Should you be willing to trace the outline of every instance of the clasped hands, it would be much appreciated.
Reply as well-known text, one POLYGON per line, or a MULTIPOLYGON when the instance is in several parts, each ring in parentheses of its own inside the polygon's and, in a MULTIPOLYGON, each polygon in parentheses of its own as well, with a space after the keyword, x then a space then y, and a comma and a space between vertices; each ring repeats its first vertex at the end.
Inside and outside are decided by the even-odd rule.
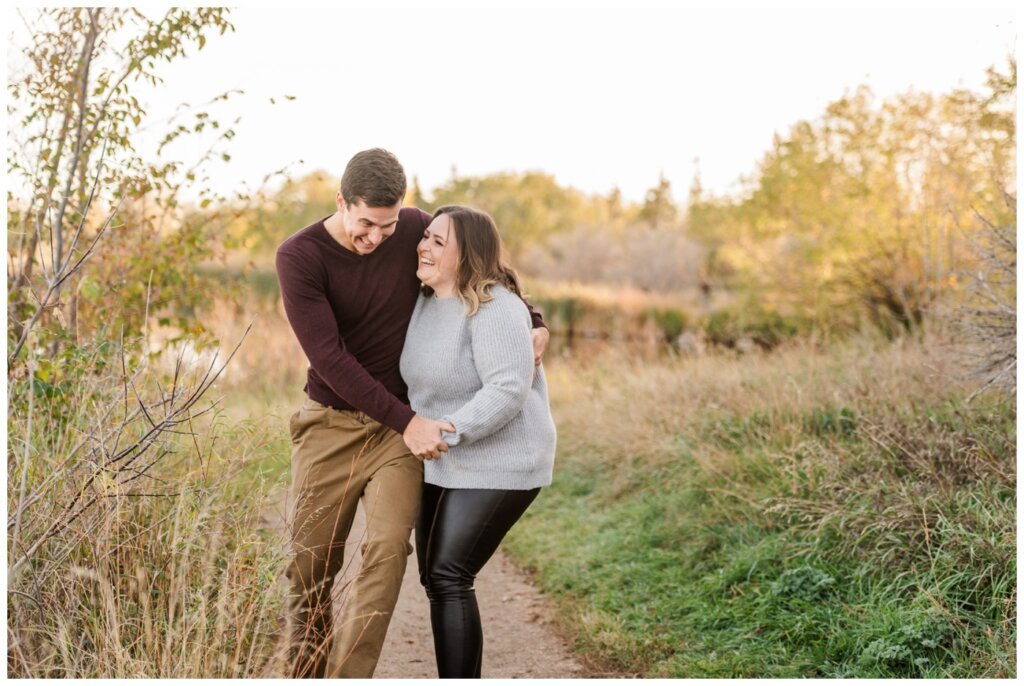
POLYGON ((439 459, 442 453, 448 451, 448 446, 441 438, 441 431, 454 433, 456 429, 452 424, 418 416, 413 417, 403 434, 403 440, 414 456, 421 461, 439 459))

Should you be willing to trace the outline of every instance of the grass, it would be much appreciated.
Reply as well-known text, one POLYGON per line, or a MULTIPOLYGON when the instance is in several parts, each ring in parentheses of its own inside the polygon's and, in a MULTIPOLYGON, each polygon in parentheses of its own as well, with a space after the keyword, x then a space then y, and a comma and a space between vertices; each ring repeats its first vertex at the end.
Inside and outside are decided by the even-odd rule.
POLYGON ((956 382, 954 362, 935 344, 854 342, 823 351, 801 345, 767 355, 702 357, 641 364, 611 353, 586 366, 550 364, 549 374, 560 440, 555 479, 506 541, 514 556, 536 571, 540 585, 560 600, 560 622, 595 669, 651 677, 1005 677, 1015 675, 1015 407, 992 397, 965 407, 966 389, 956 382))

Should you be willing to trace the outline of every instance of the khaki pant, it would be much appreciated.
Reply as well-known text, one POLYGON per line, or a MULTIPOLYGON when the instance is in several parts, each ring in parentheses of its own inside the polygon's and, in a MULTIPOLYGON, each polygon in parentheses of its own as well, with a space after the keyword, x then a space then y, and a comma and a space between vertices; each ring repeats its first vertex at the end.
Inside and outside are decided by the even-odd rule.
POLYGON ((400 435, 357 411, 336 411, 308 399, 290 421, 292 443, 293 559, 289 566, 292 676, 369 678, 373 675, 412 549, 409 537, 422 500, 423 465, 409 452, 400 435), (345 544, 361 497, 366 518, 366 533, 361 570, 350 588, 346 589, 340 618, 336 628, 332 610, 332 589, 343 562, 345 544), (337 654, 328 666, 332 643, 337 654))

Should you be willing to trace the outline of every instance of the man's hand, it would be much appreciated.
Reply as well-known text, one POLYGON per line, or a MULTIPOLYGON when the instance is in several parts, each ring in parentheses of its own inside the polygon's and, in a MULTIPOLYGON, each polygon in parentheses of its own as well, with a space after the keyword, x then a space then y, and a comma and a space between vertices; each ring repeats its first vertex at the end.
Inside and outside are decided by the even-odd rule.
POLYGON ((534 362, 535 366, 539 366, 542 361, 543 355, 550 339, 550 333, 546 327, 531 329, 531 338, 534 354, 534 362))
POLYGON ((441 440, 441 430, 455 433, 455 427, 449 423, 439 421, 418 416, 414 416, 403 433, 403 440, 414 456, 421 460, 438 459, 442 452, 448 452, 448 445, 441 440))

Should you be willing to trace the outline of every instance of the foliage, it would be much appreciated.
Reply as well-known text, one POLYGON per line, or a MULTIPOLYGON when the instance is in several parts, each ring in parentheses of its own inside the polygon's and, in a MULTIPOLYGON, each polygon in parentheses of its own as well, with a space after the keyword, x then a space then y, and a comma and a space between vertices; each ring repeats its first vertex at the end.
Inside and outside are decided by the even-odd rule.
POLYGON ((983 218, 986 226, 971 246, 978 259, 978 270, 968 278, 969 298, 955 310, 954 328, 958 336, 959 347, 967 363, 968 374, 981 382, 976 394, 993 388, 1012 398, 1016 390, 1016 349, 1017 343, 1016 310, 1016 235, 1015 196, 1007 196, 1007 204, 1013 214, 1012 224, 995 225, 983 218))
POLYGON ((688 323, 688 319, 685 313, 681 310, 674 308, 661 308, 656 307, 647 309, 647 314, 656 324, 663 334, 666 342, 673 342, 682 334, 687 327, 688 323))
POLYGON ((644 201, 639 213, 639 219, 647 223, 654 229, 675 223, 676 219, 677 209, 671 194, 671 184, 662 173, 659 177, 658 184, 647 191, 644 201))
POLYGON ((806 601, 815 601, 823 599, 836 584, 836 579, 827 573, 813 566, 806 565, 788 569, 770 585, 770 590, 773 595, 784 598, 795 598, 806 601))
MULTIPOLYGON (((157 65, 185 56, 191 49, 203 47, 210 33, 230 30, 223 8, 173 9, 157 20, 129 8, 57 8, 41 10, 33 19, 32 38, 8 83, 14 126, 9 133, 8 171, 14 183, 8 193, 8 285, 9 337, 13 338, 14 355, 22 349, 29 331, 39 325, 40 342, 56 348, 95 333, 97 325, 141 326, 146 310, 165 310, 187 329, 190 309, 204 298, 195 276, 181 265, 212 255, 216 217, 181 217, 176 213, 183 188, 194 189, 202 164, 228 155, 221 148, 234 137, 234 130, 221 124, 206 111, 182 111, 160 143, 158 155, 180 137, 213 137, 208 151, 191 165, 168 159, 147 163, 136 150, 136 135, 147 112, 133 93, 141 84, 158 85, 157 65), (96 270, 89 276, 82 270, 90 259, 96 270)), ((198 205, 206 208, 216 197, 208 189, 198 189, 198 205)), ((213 102, 226 101, 232 93, 224 93, 213 102)))
POLYGON ((335 211, 335 200, 338 189, 337 181, 324 171, 315 171, 297 179, 287 178, 280 187, 261 202, 244 208, 237 212, 238 216, 231 222, 228 232, 237 248, 244 248, 249 255, 271 255, 281 243, 292 234, 335 211))
POLYGON ((523 248, 553 235, 581 226, 594 226, 610 220, 615 209, 612 204, 599 197, 588 197, 572 189, 565 189, 558 185, 552 176, 537 172, 529 172, 522 174, 499 173, 478 177, 455 177, 433 190, 431 199, 421 208, 430 212, 445 204, 464 204, 474 206, 491 214, 502 234, 503 241, 513 255, 518 255, 523 248))
MULTIPOLYGON (((866 676, 895 678, 915 676, 928 673, 937 661, 942 661, 949 653, 949 648, 956 637, 955 628, 937 611, 919 613, 904 619, 902 623, 888 629, 883 636, 875 639, 868 644, 857 659, 852 672, 866 676)), ((847 676, 841 672, 835 676, 847 676)))
POLYGON ((735 348, 742 345, 742 341, 747 340, 765 349, 772 349, 801 333, 809 333, 810 324, 795 316, 786 317, 779 312, 763 305, 760 301, 754 300, 748 303, 718 309, 707 317, 704 325, 709 341, 728 348, 735 348))
POLYGON ((195 312, 211 293, 192 266, 217 254, 224 217, 210 206, 225 201, 204 186, 203 164, 228 157, 224 149, 235 133, 206 111, 180 110, 157 149, 158 162, 146 162, 136 145, 147 114, 137 96, 140 85, 159 85, 158 66, 203 46, 209 34, 230 30, 224 8, 172 9, 156 20, 133 8, 44 8, 29 18, 30 38, 8 84, 14 126, 9 133, 8 250, 8 550, 8 671, 18 677, 241 677, 279 673, 277 573, 284 544, 259 527, 263 496, 269 485, 256 460, 288 453, 266 434, 241 425, 224 428, 205 397, 224 368, 215 359, 196 366, 203 327, 195 312), (207 152, 190 165, 169 158, 173 145, 188 137, 210 142, 207 152), (152 329, 172 329, 174 346, 152 329), (179 353, 168 366, 162 353, 173 346, 179 353), (192 192, 196 207, 185 208, 183 190, 192 192))
POLYGON ((1009 76, 991 70, 986 95, 960 90, 941 96, 910 92, 877 105, 869 89, 862 87, 830 105, 818 120, 798 122, 785 136, 778 135, 740 198, 709 198, 696 183, 688 210, 688 230, 707 244, 715 260, 708 265, 735 288, 781 304, 796 305, 823 324, 856 328, 856 313, 863 312, 890 335, 920 328, 925 313, 941 298, 956 292, 956 276, 972 261, 958 226, 970 237, 982 230, 976 212, 990 213, 994 224, 1007 225, 1004 194, 1015 185, 1015 131, 1013 123, 1016 64, 1011 62, 1009 76))
POLYGON ((190 367, 181 356, 169 377, 160 363, 138 353, 138 345, 101 344, 64 349, 60 358, 42 363, 31 381, 16 379, 10 385, 8 488, 8 666, 11 676, 35 678, 242 677, 280 673, 282 656, 277 640, 282 597, 276 581, 286 548, 280 537, 259 526, 266 495, 281 472, 266 474, 269 455, 287 455, 287 450, 263 428, 237 424, 228 428, 220 418, 196 405, 217 375, 216 369, 190 367))
MULTIPOLYGON (((405 201, 429 211, 449 202, 476 205, 494 215, 520 272, 537 279, 639 289, 653 293, 693 292, 704 321, 720 304, 732 301, 733 309, 712 322, 722 334, 709 337, 733 342, 747 335, 728 331, 741 321, 755 321, 762 345, 771 346, 793 334, 846 335, 872 327, 891 337, 919 331, 936 320, 930 315, 970 299, 969 286, 983 259, 972 246, 985 243, 989 226, 1016 227, 1009 199, 1015 183, 1015 115, 1016 63, 1011 60, 1007 70, 990 69, 984 93, 960 89, 944 94, 909 92, 881 101, 863 86, 828 105, 820 117, 795 124, 777 137, 736 195, 718 197, 707 194, 697 175, 682 205, 675 204, 670 182, 661 176, 640 202, 626 202, 616 189, 605 195, 588 195, 558 184, 551 175, 535 172, 457 176, 436 188, 424 190, 414 176, 405 201)), ((266 256, 281 240, 332 209, 336 180, 316 171, 305 178, 285 185, 263 206, 239 217, 230 232, 237 244, 266 256)))

